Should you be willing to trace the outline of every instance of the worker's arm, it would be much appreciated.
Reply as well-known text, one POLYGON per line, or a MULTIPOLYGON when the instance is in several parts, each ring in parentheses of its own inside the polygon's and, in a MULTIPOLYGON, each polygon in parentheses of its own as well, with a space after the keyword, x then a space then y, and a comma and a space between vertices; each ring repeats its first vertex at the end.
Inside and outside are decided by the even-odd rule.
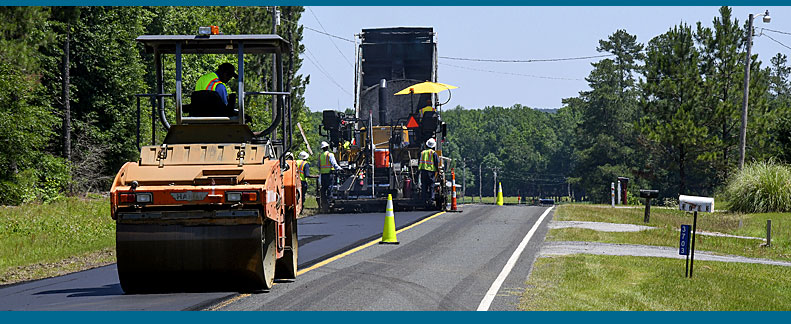
POLYGON ((225 106, 226 105, 227 107, 228 103, 228 98, 227 100, 228 95, 227 90, 225 86, 225 84, 221 83, 215 87, 215 91, 219 94, 225 106))
POLYGON ((305 162, 303 166, 304 170, 303 171, 305 172, 303 172, 306 178, 317 178, 320 176, 311 176, 309 171, 310 169, 310 164, 307 162, 305 162))
POLYGON ((440 166, 440 160, 436 151, 433 152, 433 157, 436 168, 436 172, 439 172, 440 166))
POLYGON ((334 156, 334 154, 330 154, 329 157, 330 164, 332 165, 335 170, 341 170, 341 167, 338 165, 334 156))

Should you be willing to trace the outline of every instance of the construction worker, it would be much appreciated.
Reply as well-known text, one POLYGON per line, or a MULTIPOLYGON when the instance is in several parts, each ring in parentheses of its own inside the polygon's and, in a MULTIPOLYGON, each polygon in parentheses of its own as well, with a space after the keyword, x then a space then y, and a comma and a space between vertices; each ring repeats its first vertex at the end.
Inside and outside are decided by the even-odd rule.
POLYGON ((431 111, 435 111, 435 110, 431 103, 431 101, 430 99, 426 101, 427 105, 427 106, 420 109, 420 116, 422 117, 425 113, 426 112, 431 111))
POLYGON ((326 212, 328 205, 328 198, 330 194, 330 186, 332 182, 332 171, 341 169, 337 163, 334 155, 330 150, 330 145, 326 142, 322 141, 321 144, 321 148, 323 151, 319 157, 320 179, 321 186, 320 193, 321 210, 326 212))
POLYGON ((426 148, 421 153, 418 167, 421 179, 421 197, 425 203, 429 204, 434 198, 433 185, 435 182, 437 171, 438 171, 439 161, 438 155, 434 149, 436 145, 436 139, 430 138, 426 143, 426 148))
POLYGON ((298 156, 295 165, 302 184, 302 197, 301 197, 303 205, 308 191, 308 187, 307 178, 318 178, 318 176, 310 176, 309 170, 310 166, 308 161, 309 155, 307 152, 302 151, 298 156))
POLYGON ((239 76, 235 73, 235 67, 229 63, 222 63, 215 72, 208 73, 200 77, 196 84, 195 91, 208 90, 215 91, 219 94, 224 105, 228 106, 228 90, 225 84, 232 78, 235 78, 239 76))

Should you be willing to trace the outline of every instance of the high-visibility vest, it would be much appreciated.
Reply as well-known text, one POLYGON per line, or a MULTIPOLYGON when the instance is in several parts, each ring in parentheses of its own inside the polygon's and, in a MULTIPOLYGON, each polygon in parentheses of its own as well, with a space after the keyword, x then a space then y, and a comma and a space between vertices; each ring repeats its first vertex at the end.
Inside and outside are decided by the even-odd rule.
POLYGON ((195 91, 208 90, 215 91, 216 87, 221 84, 225 85, 219 78, 215 72, 210 72, 200 77, 196 84, 195 91))
POLYGON ((333 170, 333 166, 331 164, 330 160, 330 156, 334 157, 333 153, 332 153, 328 151, 324 151, 319 157, 319 161, 320 171, 321 174, 325 174, 329 173, 333 170))
POLYGON ((420 110, 421 116, 426 112, 430 111, 434 111, 434 108, 431 106, 427 106, 425 107, 420 110))
POLYGON ((421 152, 421 157, 419 163, 419 170, 425 170, 433 172, 437 170, 433 159, 435 152, 433 149, 426 149, 421 152))
POLYGON ((304 170, 305 164, 306 166, 306 161, 304 160, 297 160, 295 164, 299 175, 300 180, 304 182, 305 180, 306 182, 306 176, 304 170))

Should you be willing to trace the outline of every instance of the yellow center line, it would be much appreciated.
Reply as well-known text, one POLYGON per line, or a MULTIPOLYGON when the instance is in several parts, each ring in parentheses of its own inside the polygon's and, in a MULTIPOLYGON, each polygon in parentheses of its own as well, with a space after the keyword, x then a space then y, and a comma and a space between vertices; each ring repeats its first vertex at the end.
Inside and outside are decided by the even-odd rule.
MULTIPOLYGON (((310 267, 298 271, 297 276, 302 275, 312 270, 319 268, 344 257, 352 254, 366 248, 378 243, 382 239, 377 239, 372 241, 322 261, 310 267)), ((251 294, 241 294, 239 295, 227 300, 214 306, 207 308, 208 311, 215 311, 225 307, 232 303, 244 298, 251 296, 251 294)), ((421 220, 415 223, 396 231, 396 234, 403 232, 427 221, 446 213, 444 210, 421 220)))
MULTIPOLYGON (((312 266, 298 271, 297 276, 301 275, 310 271, 326 265, 332 262, 349 255, 371 246, 375 244, 378 244, 381 239, 377 239, 357 247, 335 256, 327 259, 316 264, 312 266)), ((396 231, 396 234, 403 232, 436 217, 445 213, 445 211, 442 211, 426 218, 406 227, 396 231)))

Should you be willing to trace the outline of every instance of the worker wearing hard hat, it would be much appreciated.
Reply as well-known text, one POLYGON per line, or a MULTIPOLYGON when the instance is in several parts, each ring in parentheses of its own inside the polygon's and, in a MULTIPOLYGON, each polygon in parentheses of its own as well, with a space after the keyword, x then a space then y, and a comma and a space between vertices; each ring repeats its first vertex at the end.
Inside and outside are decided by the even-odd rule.
POLYGON ((323 151, 319 157, 320 180, 321 186, 320 193, 321 209, 326 212, 327 208, 327 199, 330 193, 329 187, 332 182, 332 176, 331 172, 334 170, 340 170, 341 168, 337 163, 334 155, 330 150, 330 145, 326 142, 322 141, 321 144, 321 148, 323 151))
POLYGON ((428 204, 434 199, 433 185, 435 181, 439 165, 439 157, 434 149, 436 146, 436 140, 432 138, 425 143, 426 148, 421 153, 418 168, 420 173, 421 185, 421 199, 428 204))
POLYGON ((304 206, 305 197, 308 191, 308 187, 307 178, 318 178, 318 176, 311 176, 309 172, 310 165, 308 161, 309 155, 307 152, 302 151, 298 156, 298 159, 295 164, 297 172, 299 176, 302 186, 302 195, 301 199, 304 206))
POLYGON ((224 105, 228 106, 228 90, 226 84, 229 80, 238 76, 235 72, 235 67, 229 63, 222 63, 215 72, 208 73, 200 77, 196 84, 195 91, 207 90, 216 91, 219 95, 224 105))

